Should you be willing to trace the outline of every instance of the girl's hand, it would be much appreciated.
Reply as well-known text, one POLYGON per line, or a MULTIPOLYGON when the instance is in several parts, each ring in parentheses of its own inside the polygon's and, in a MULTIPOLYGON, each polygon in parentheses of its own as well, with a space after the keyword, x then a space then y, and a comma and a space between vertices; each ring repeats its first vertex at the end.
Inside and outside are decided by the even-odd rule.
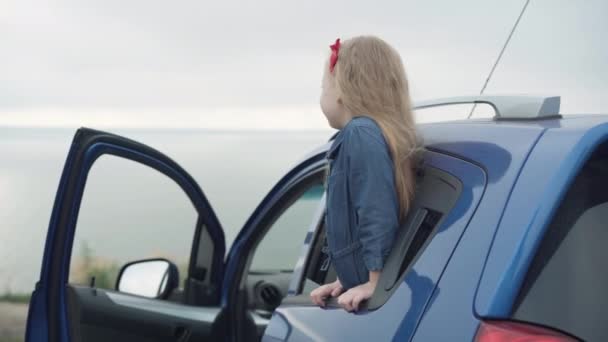
POLYGON ((325 307, 325 302, 327 297, 331 296, 332 297, 337 297, 342 293, 343 289, 341 284, 339 280, 336 280, 335 282, 328 284, 323 285, 312 291, 310 294, 311 299, 313 303, 321 307, 325 307))
POLYGON ((368 282, 352 288, 347 291, 338 298, 338 302, 346 311, 350 312, 357 311, 361 302, 370 298, 373 294, 377 283, 379 278, 380 272, 371 270, 369 280, 368 282))
POLYGON ((357 286, 350 289, 344 293, 338 298, 338 302, 346 311, 350 312, 357 311, 361 302, 371 297, 375 289, 376 284, 369 282, 357 286))

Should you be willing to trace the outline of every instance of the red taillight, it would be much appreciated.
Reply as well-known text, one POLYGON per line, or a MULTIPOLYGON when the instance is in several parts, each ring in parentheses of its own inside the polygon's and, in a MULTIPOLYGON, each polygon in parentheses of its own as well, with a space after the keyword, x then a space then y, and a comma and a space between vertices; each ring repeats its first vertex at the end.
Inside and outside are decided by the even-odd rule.
POLYGON ((475 341, 478 342, 560 342, 575 342, 577 340, 558 332, 549 329, 527 324, 504 321, 487 321, 481 323, 477 332, 475 341))

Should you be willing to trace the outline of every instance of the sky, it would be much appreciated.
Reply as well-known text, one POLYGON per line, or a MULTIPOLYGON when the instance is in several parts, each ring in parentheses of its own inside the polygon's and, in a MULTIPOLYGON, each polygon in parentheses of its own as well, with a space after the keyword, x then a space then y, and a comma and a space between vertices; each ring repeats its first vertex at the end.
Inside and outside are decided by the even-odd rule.
MULTIPOLYGON (((318 105, 323 64, 329 53, 329 46, 337 37, 346 38, 363 34, 374 34, 386 40, 400 52, 406 68, 414 101, 438 97, 475 94, 479 92, 525 0, 478 0, 324 1, 318 0, 202 1, 114 0, 64 1, 0 0, 0 126, 63 126, 240 129, 329 129, 318 105)), ((608 89, 608 47, 606 43, 608 3, 604 0, 532 0, 504 56, 488 86, 487 93, 530 93, 562 96, 562 113, 608 112, 608 99, 603 99, 608 89)), ((417 113, 419 121, 461 118, 463 110, 452 110, 436 115, 417 113)))

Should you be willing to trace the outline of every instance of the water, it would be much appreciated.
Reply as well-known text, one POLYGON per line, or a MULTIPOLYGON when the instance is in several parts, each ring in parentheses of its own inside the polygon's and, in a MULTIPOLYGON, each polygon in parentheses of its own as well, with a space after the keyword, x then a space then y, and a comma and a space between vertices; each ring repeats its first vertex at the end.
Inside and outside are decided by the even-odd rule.
MULTIPOLYGON (((114 130, 112 131, 149 145, 163 152, 176 161, 196 179, 210 201, 224 228, 228 245, 261 199, 284 173, 308 152, 327 141, 333 131, 263 132, 258 131, 148 130, 114 130)), ((100 159, 91 170, 80 214, 74 253, 81 254, 89 250, 102 255, 110 253, 122 260, 141 253, 137 246, 146 245, 145 240, 162 248, 156 254, 180 257, 188 254, 192 236, 193 211, 183 194, 167 179, 136 164, 115 160, 109 157, 100 159), (124 218, 125 212, 131 215, 129 219, 124 218)), ((73 129, 14 128, 0 128, 0 249, 0 291, 30 292, 38 278, 48 223, 60 175, 73 134, 73 129)))

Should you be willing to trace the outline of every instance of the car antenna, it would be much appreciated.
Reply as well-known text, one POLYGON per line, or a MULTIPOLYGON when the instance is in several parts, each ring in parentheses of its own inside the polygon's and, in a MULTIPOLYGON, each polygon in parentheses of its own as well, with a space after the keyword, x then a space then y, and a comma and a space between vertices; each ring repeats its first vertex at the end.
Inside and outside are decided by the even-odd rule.
MULTIPOLYGON (((526 0, 523 7, 508 36, 498 56, 487 77, 484 84, 481 89, 480 94, 482 96, 491 78, 507 47, 518 25, 530 2, 530 0, 526 0)), ((467 118, 470 119, 474 112, 476 108, 477 104, 474 104, 467 118)))

